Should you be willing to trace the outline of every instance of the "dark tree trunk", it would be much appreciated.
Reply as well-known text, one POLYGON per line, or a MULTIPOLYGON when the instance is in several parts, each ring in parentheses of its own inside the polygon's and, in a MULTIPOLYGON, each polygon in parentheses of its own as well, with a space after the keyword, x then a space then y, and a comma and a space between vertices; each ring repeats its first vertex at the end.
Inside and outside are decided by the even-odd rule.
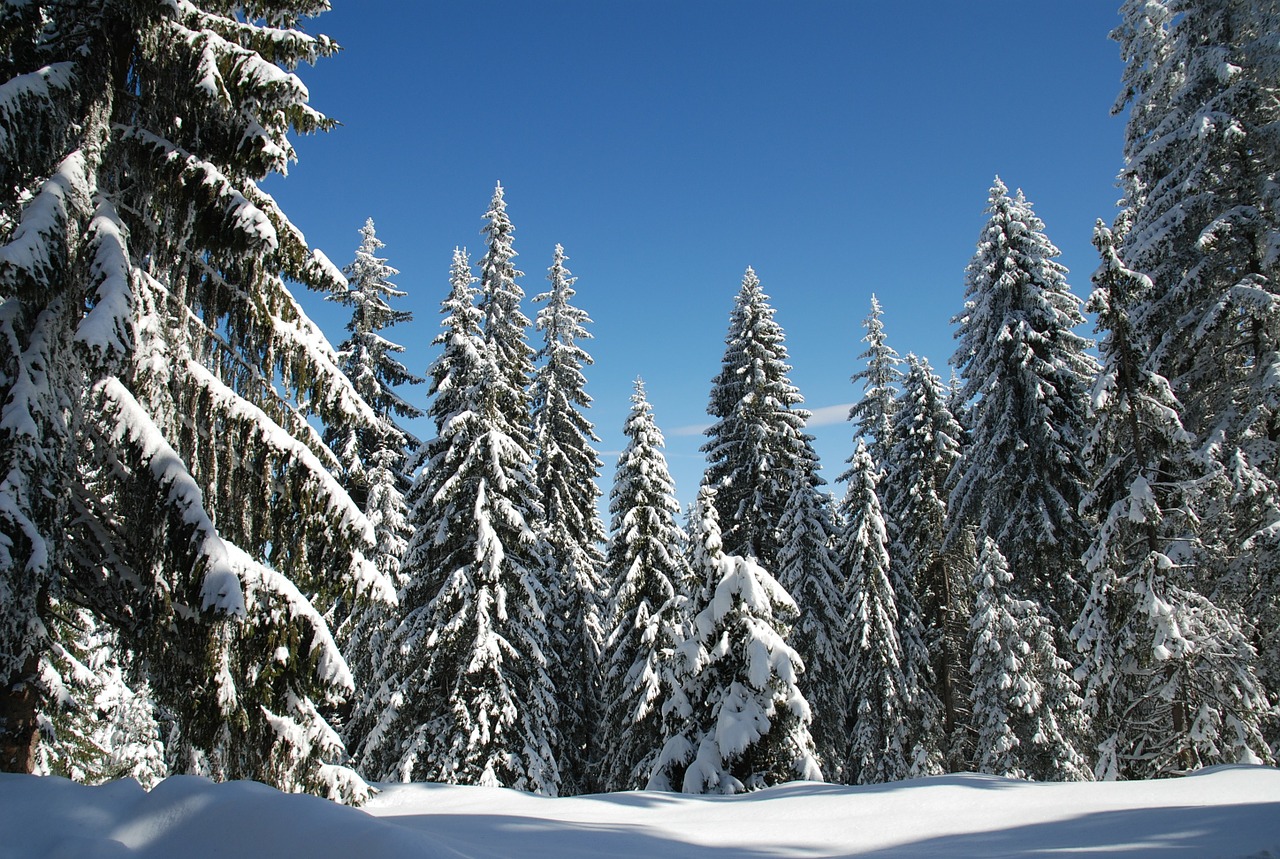
POLYGON ((33 654, 28 658, 18 675, 12 679, 0 693, 0 772, 30 773, 34 770, 35 754, 38 737, 37 704, 39 696, 37 687, 38 669, 38 658, 33 654))

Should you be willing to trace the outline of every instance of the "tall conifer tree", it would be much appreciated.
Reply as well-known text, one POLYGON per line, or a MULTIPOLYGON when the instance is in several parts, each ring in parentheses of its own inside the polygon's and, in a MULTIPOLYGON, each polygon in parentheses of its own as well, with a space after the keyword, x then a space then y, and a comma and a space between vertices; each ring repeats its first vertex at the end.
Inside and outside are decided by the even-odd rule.
POLYGON ((1078 671, 1100 743, 1096 774, 1101 778, 1162 776, 1207 764, 1266 758, 1259 727, 1267 708, 1252 666, 1254 656, 1237 609, 1216 605, 1204 592, 1214 586, 1225 557, 1221 535, 1205 528, 1197 508, 1228 478, 1193 452, 1193 438, 1179 420, 1179 405, 1167 380, 1152 369, 1135 338, 1133 311, 1142 306, 1153 285, 1149 278, 1126 267, 1117 254, 1113 234, 1099 222, 1094 239, 1103 259, 1087 309, 1097 314, 1105 365, 1093 392, 1093 431, 1085 454, 1096 476, 1084 503, 1101 523, 1084 559, 1092 580, 1089 595, 1073 634, 1083 661, 1078 671))
POLYGON ((855 449, 845 507, 848 517, 843 543, 844 560, 849 576, 850 671, 853 679, 848 715, 848 743, 843 775, 846 781, 856 784, 877 783, 933 774, 941 769, 943 737, 942 709, 933 689, 933 675, 916 604, 906 583, 893 580, 888 549, 888 538, 877 492, 879 472, 861 439, 855 449))
POLYGON ((558 790, 556 706, 545 659, 548 638, 542 607, 547 601, 542 541, 521 511, 539 513, 528 455, 513 437, 503 406, 512 398, 503 388, 507 380, 482 329, 483 311, 471 304, 476 292, 463 254, 455 251, 451 293, 444 303, 442 351, 429 372, 434 398, 429 409, 437 435, 426 443, 427 457, 412 492, 414 534, 402 573, 409 579, 402 598, 402 618, 389 640, 388 678, 359 757, 365 771, 385 780, 421 780, 511 787, 555 796, 558 790))
POLYGON ((1020 191, 1011 196, 998 177, 990 193, 987 222, 966 273, 966 307, 955 319, 960 344, 952 360, 964 378, 963 399, 974 401, 971 417, 972 444, 967 455, 958 461, 956 481, 951 495, 952 519, 950 539, 955 541, 970 523, 999 544, 1016 576, 1028 576, 1024 591, 1057 620, 1074 618, 1081 603, 1079 560, 1087 541, 1087 529, 1077 510, 1086 474, 1080 454, 1084 439, 1087 392, 1097 366, 1086 350, 1091 344, 1073 331, 1085 321, 1065 279, 1066 269, 1054 260, 1060 254, 1043 233, 1044 226, 1020 191))
POLYGON ((783 332, 752 268, 747 269, 731 315, 721 371, 714 379, 707 412, 718 420, 705 432, 709 438, 702 449, 709 457, 704 482, 714 487, 717 510, 724 529, 725 552, 757 558, 768 569, 774 569, 781 540, 779 524, 795 483, 814 475, 812 438, 803 431, 810 414, 799 407, 803 399, 790 380, 783 332))
POLYGON ((901 380, 900 355, 888 345, 881 317, 883 309, 873 293, 869 314, 863 323, 866 334, 863 339, 869 347, 857 357, 867 362, 865 368, 852 376, 851 382, 863 381, 863 397, 850 408, 849 419, 853 425, 855 438, 862 438, 874 462, 886 468, 893 443, 893 426, 897 388, 901 380))
POLYGON ((589 771, 600 707, 599 672, 603 636, 602 603, 606 597, 602 574, 605 531, 597 510, 601 461, 591 443, 600 441, 583 412, 591 405, 581 368, 593 360, 577 342, 591 337, 583 326, 590 321, 585 312, 571 304, 575 279, 565 266, 564 248, 557 244, 548 277, 552 288, 534 299, 545 304, 536 317, 536 327, 545 333, 533 384, 533 439, 537 457, 533 476, 543 505, 550 566, 553 577, 548 583, 551 676, 559 701, 563 747, 560 757, 564 793, 576 793, 590 790, 589 771))
POLYGON ((919 607, 944 716, 945 733, 955 748, 949 749, 950 764, 955 768, 966 765, 968 683, 968 657, 965 642, 971 602, 966 538, 947 546, 949 476, 960 458, 961 429, 950 412, 942 385, 927 360, 909 354, 899 397, 894 406, 895 418, 892 430, 894 442, 884 480, 896 489, 885 501, 885 519, 891 524, 891 552, 895 562, 895 576, 909 587, 919 607))
POLYGON ((173 769, 224 778, 249 777, 356 799, 363 788, 338 763, 343 748, 320 712, 351 689, 351 677, 319 612, 360 589, 394 598, 388 583, 364 557, 374 536, 366 518, 329 472, 338 462, 310 421, 375 427, 376 415, 339 372, 337 355, 290 294, 285 280, 333 294, 346 290, 346 278, 305 241, 257 182, 295 157, 288 133, 328 129, 333 123, 307 105, 307 90, 290 69, 334 52, 330 39, 303 34, 296 26, 323 4, 258 3, 249 13, 227 4, 72 3, 13 6, 0 24, 8 59, 0 141, 0 207, 7 213, 0 241, 0 629, 0 768, 30 769, 34 724, 49 688, 36 678, 50 645, 41 619, 53 594, 69 595, 110 626, 149 669, 152 693, 174 720, 167 753, 173 769))
POLYGON ((778 581, 796 601, 800 612, 788 639, 806 665, 806 695, 813 709, 812 732, 824 774, 832 781, 839 781, 843 770, 851 671, 848 646, 847 576, 835 549, 839 536, 829 500, 814 484, 816 480, 801 480, 795 485, 779 526, 786 538, 779 551, 778 581))
MULTIPOLYGON (((1280 644, 1273 632, 1280 623, 1280 376, 1275 370, 1280 349, 1280 131, 1280 47, 1274 37, 1280 18, 1274 3, 1239 0, 1131 0, 1121 6, 1122 23, 1112 32, 1126 64, 1123 88, 1114 110, 1129 109, 1121 184, 1125 194, 1118 250, 1129 268, 1149 276, 1153 285, 1142 306, 1133 308, 1134 334, 1144 353, 1151 353, 1151 370, 1167 380, 1181 405, 1180 415, 1200 457, 1212 460, 1227 478, 1217 498, 1205 498, 1199 509, 1209 531, 1222 536, 1231 563, 1219 573, 1217 587, 1205 595, 1222 605, 1235 604, 1256 621, 1254 641, 1261 649, 1260 666, 1274 702, 1280 699, 1280 644)), ((1280 745, 1280 722, 1276 722, 1271 742, 1280 745)))
POLYGON ((602 675, 602 716, 598 748, 601 789, 611 791, 644 788, 664 740, 662 709, 666 687, 673 686, 674 651, 683 636, 682 584, 689 576, 684 550, 684 534, 677 521, 679 506, 662 448, 664 444, 641 381, 637 380, 624 432, 629 442, 618 460, 610 502, 612 523, 606 570, 611 585, 602 675))

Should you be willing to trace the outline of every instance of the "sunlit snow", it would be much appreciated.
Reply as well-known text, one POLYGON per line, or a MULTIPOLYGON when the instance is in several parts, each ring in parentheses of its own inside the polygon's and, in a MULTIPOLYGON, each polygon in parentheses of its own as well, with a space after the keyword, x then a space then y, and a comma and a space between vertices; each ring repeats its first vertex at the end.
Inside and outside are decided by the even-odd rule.
POLYGON ((1277 859, 1280 855, 1280 770, 1264 767, 1217 767, 1181 779, 1101 783, 1031 783, 974 774, 941 776, 887 785, 849 787, 799 782, 733 797, 698 797, 652 791, 554 799, 504 789, 431 785, 389 785, 361 811, 313 797, 283 794, 254 782, 215 784, 194 776, 171 777, 148 794, 130 780, 89 788, 56 778, 0 774, 0 857, 241 857, 326 859, 330 857, 445 859, 652 857, 759 859, 766 857, 945 857, 949 859, 1053 856, 1277 859))

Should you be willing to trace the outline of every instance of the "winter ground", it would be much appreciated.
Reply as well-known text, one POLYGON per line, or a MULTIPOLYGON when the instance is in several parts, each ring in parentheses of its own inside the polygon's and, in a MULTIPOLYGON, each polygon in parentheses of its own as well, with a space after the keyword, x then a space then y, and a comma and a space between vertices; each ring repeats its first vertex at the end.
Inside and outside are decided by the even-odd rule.
POLYGON ((551 799, 499 789, 429 785, 390 785, 363 810, 340 807, 318 798, 283 794, 255 782, 216 784, 194 777, 171 777, 148 794, 131 780, 90 788, 58 779, 0 774, 0 858, 119 859, 126 857, 209 859, 213 857, 483 859, 506 857, 570 859, 661 856, 665 859, 760 859, 764 857, 949 857, 1166 857, 1280 859, 1280 769, 1241 766, 1217 768, 1177 780, 1091 784, 1033 784, 980 775, 952 775, 881 786, 851 787, 797 783, 737 797, 698 797, 648 792, 551 799))

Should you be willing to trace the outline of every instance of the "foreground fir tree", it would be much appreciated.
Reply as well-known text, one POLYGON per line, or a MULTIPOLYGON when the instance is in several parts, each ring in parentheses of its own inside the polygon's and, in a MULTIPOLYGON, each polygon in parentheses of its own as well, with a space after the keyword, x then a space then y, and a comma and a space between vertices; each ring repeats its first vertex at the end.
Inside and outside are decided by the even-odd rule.
POLYGON ((1052 627, 1033 601, 1016 598, 1010 591, 1014 579, 997 545, 989 538, 984 539, 973 581, 974 611, 969 625, 970 673, 972 677, 972 714, 976 752, 972 768, 979 772, 1044 781, 1084 780, 1090 777, 1089 766, 1079 747, 1087 734, 1082 702, 1068 662, 1058 655, 1052 627))
POLYGON ((779 525, 785 540, 779 552, 777 580, 796 601, 800 613, 788 639, 806 665, 806 695, 812 707, 812 733, 823 772, 830 781, 841 781, 846 741, 846 725, 851 673, 848 657, 848 629, 847 578, 834 547, 839 537, 828 498, 815 485, 817 478, 797 482, 779 525))
MULTIPOLYGON (((1219 572, 1218 587, 1204 595, 1224 605, 1235 604, 1256 621, 1255 643, 1261 648, 1260 667, 1276 703, 1280 690, 1280 556, 1280 376, 1274 371, 1280 346, 1280 222, 1276 178, 1280 171, 1279 46, 1274 38, 1280 19, 1275 3, 1240 0, 1132 0, 1121 7, 1122 22, 1112 34, 1126 63, 1123 90, 1114 110, 1129 109, 1121 184, 1126 194, 1121 255, 1129 267, 1148 276, 1154 285, 1140 307, 1133 308, 1133 325, 1142 349, 1151 353, 1151 370, 1168 380, 1199 456, 1213 458, 1228 478, 1219 498, 1206 498, 1199 510, 1207 530, 1222 537, 1231 564, 1219 572)), ((1275 723, 1272 743, 1280 745, 1280 722, 1275 723)))
POLYGON ((853 784, 882 783, 935 773, 941 769, 943 733, 941 706, 932 688, 933 677, 915 602, 903 583, 892 581, 886 529, 876 489, 880 474, 861 440, 855 450, 845 507, 849 517, 843 543, 849 579, 849 668, 852 684, 848 708, 848 735, 843 772, 845 782, 853 784))
POLYGON ((900 355, 888 345, 881 318, 882 312, 881 306, 874 294, 871 298, 870 312, 863 324, 866 332, 863 340, 869 347, 857 357, 867 362, 865 368, 852 376, 851 381, 857 384, 860 379, 863 383, 863 398, 850 409, 849 418, 854 427, 854 437, 864 441, 874 462, 887 465, 893 444, 893 427, 897 387, 902 377, 900 355))
POLYGON ((528 455, 512 435, 503 407, 512 394, 502 389, 507 380, 482 332, 483 313, 472 303, 476 294, 463 253, 455 252, 451 293, 443 304, 442 352, 429 370, 435 436, 426 442, 427 458, 412 491, 414 535, 402 571, 408 582, 402 597, 402 619, 388 641, 387 679, 376 696, 377 712, 358 755, 364 770, 380 779, 506 786, 553 796, 558 792, 556 708, 545 656, 548 638, 542 607, 547 601, 541 582, 546 563, 539 538, 520 510, 538 511, 528 455))
POLYGON ((1020 191, 1011 197, 998 177, 990 192, 989 217, 966 273, 966 304, 955 320, 960 344, 952 360, 964 378, 963 399, 974 402, 971 417, 972 444, 959 464, 950 502, 952 515, 951 540, 970 524, 1000 545, 1016 575, 1029 577, 1023 590, 1057 620, 1074 618, 1081 603, 1079 559, 1087 542, 1087 529, 1076 509, 1087 477, 1080 454, 1084 439, 1088 387, 1095 373, 1095 364, 1086 351, 1091 343, 1073 332, 1084 320, 1065 280, 1066 269, 1054 260, 1060 254, 1043 233, 1044 226, 1020 191))
POLYGON ((602 628, 604 526, 597 511, 601 462, 591 443, 600 441, 583 412, 591 405, 581 368, 594 362, 578 342, 591 337, 583 326, 590 321, 585 312, 571 304, 575 279, 565 267, 564 249, 558 244, 548 278, 552 288, 534 299, 545 304, 536 317, 536 327, 545 334, 533 385, 533 439, 537 458, 534 471, 535 483, 542 502, 550 566, 549 599, 551 677, 559 703, 563 746, 560 756, 562 793, 582 793, 592 789, 589 774, 600 707, 599 666, 604 634, 602 628))
POLYGON ((324 4, 71 3, 10 6, 0 21, 7 77, 0 103, 0 403, 0 768, 30 770, 37 717, 49 704, 47 614, 53 594, 89 608, 146 667, 154 698, 173 721, 166 750, 172 771, 242 777, 354 799, 363 787, 336 764, 345 753, 321 713, 351 691, 351 678, 320 612, 359 590, 395 596, 365 557, 374 536, 367 520, 330 473, 339 463, 312 424, 376 426, 376 416, 339 371, 337 355, 290 294, 286 280, 330 294, 346 290, 346 278, 304 240, 257 181, 284 171, 294 152, 287 135, 329 128, 332 123, 307 105, 307 90, 289 68, 333 52, 333 42, 297 30, 298 21, 324 4))
POLYGON ((674 650, 683 637, 681 585, 690 575, 684 555, 684 534, 678 523, 679 504, 662 449, 664 444, 641 381, 637 381, 624 431, 629 442, 619 458, 610 497, 611 533, 605 570, 611 585, 602 670, 602 713, 597 748, 600 790, 614 791, 644 788, 664 740, 663 706, 664 688, 673 685, 674 650))
POLYGON ((1076 675, 1085 682, 1085 697, 1099 737, 1098 778, 1143 778, 1168 775, 1209 764, 1268 758, 1259 728, 1268 708, 1252 666, 1255 657, 1239 614, 1213 603, 1204 593, 1215 584, 1225 556, 1220 535, 1206 529, 1196 510, 1226 477, 1192 451, 1193 439, 1180 422, 1179 405, 1166 379, 1151 369, 1135 339, 1133 310, 1142 306, 1153 285, 1149 278, 1126 267, 1117 254, 1113 234, 1099 223, 1094 238, 1102 257, 1088 309, 1097 315, 1104 366, 1093 393, 1093 431, 1085 455, 1097 476, 1083 503, 1097 518, 1100 526, 1084 560, 1092 582, 1086 605, 1072 633, 1083 659, 1076 675))
POLYGON ((909 354, 892 427, 894 442, 884 480, 896 490, 884 500, 885 515, 892 536, 891 554, 895 561, 895 574, 911 591, 919 608, 943 714, 952 770, 968 764, 965 751, 969 690, 966 632, 970 608, 968 535, 963 535, 948 545, 946 541, 949 519, 947 501, 949 477, 960 459, 961 430, 947 403, 947 395, 928 361, 909 354))
POLYGON ((724 530, 725 552, 756 558, 768 569, 775 569, 780 540, 779 523, 795 483, 814 473, 815 453, 804 427, 810 413, 798 407, 803 399, 790 380, 783 332, 752 268, 747 269, 731 315, 721 371, 714 379, 707 412, 718 420, 705 432, 709 438, 702 448, 708 461, 704 482, 716 488, 715 501, 724 530))
POLYGON ((676 666, 680 688, 666 705, 678 718, 657 759, 648 789, 731 794, 798 779, 823 780, 809 729, 810 707, 796 683, 804 664, 784 639, 797 612, 794 601, 755 559, 724 553, 714 499, 714 490, 704 485, 698 496, 694 516, 695 531, 690 535, 694 572, 704 583, 696 615, 690 623, 690 638, 681 644, 676 666))

